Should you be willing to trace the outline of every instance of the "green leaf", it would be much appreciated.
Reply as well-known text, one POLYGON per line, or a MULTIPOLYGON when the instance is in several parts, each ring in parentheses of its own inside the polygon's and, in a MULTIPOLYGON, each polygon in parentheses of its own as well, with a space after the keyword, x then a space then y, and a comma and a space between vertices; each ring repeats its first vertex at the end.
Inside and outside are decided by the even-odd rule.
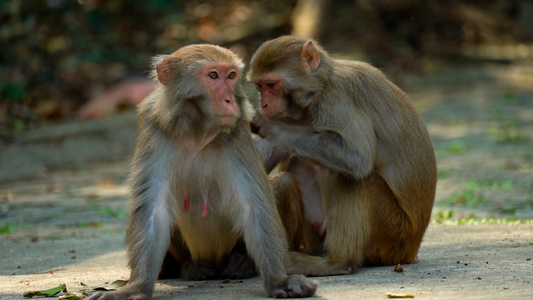
POLYGON ((51 297, 63 291, 66 292, 66 286, 67 285, 63 284, 59 286, 48 290, 36 291, 32 291, 24 293, 23 296, 27 298, 31 298, 35 296, 40 296, 51 297))

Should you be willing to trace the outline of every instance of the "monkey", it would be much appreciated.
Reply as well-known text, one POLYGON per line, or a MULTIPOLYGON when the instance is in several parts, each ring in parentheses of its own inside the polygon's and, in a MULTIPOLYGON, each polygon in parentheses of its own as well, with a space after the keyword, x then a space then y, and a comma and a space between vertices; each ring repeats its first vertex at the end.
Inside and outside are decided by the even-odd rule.
POLYGON ((129 186, 130 212, 125 241, 131 270, 129 284, 115 291, 93 294, 90 299, 151 299, 158 274, 168 275, 171 268, 176 268, 181 278, 193 280, 214 278, 218 276, 232 277, 255 274, 249 270, 251 264, 236 265, 244 261, 234 258, 242 244, 253 261, 252 267, 258 270, 268 297, 306 297, 314 295, 318 283, 301 275, 287 275, 288 247, 281 219, 275 203, 275 197, 250 132, 250 124, 254 111, 242 88, 243 61, 230 50, 216 45, 199 44, 182 47, 172 54, 159 56, 154 59, 151 76, 156 83, 156 89, 138 105, 138 133, 129 186))
POLYGON ((253 127, 260 136, 255 141, 268 173, 274 170, 294 174, 302 192, 307 230, 301 231, 308 236, 298 240, 307 242, 299 251, 290 253, 289 271, 310 276, 346 274, 342 262, 354 273, 360 267, 415 263, 422 239, 429 222, 434 201, 437 177, 436 161, 433 146, 424 121, 406 94, 379 70, 368 63, 336 59, 331 56, 314 40, 296 36, 282 36, 263 43, 252 56, 247 78, 256 85, 260 99, 260 113, 255 118, 253 127))
POLYGON ((304 209, 302 199, 302 193, 296 178, 289 172, 277 172, 269 176, 269 180, 273 189, 278 208, 287 237, 287 241, 289 245, 289 250, 294 251, 301 251, 310 242, 306 239, 307 235, 303 232, 307 228, 304 216, 304 209))

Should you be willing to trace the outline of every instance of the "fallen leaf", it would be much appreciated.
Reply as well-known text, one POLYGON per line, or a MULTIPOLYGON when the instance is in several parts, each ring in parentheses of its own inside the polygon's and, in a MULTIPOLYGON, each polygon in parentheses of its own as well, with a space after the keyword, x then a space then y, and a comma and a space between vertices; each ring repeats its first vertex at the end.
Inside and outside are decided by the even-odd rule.
POLYGON ((404 270, 404 269, 402 265, 400 264, 398 264, 398 265, 394 267, 393 271, 396 272, 400 273, 405 271, 404 270))
POLYGON ((32 291, 24 293, 23 296, 27 298, 31 298, 35 296, 40 296, 51 297, 57 294, 62 291, 67 292, 65 283, 59 286, 48 290, 36 291, 32 291))
POLYGON ((387 298, 413 298, 416 297, 412 294, 400 294, 388 293, 386 294, 387 298))

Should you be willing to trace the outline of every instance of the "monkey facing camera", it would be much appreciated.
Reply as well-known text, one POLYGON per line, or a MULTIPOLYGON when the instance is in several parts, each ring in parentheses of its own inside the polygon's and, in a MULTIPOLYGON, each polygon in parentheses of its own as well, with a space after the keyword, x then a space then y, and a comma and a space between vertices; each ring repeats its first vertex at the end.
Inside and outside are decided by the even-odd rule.
MULTIPOLYGON (((154 60, 152 76, 158 83, 156 90, 140 104, 138 110, 139 124, 137 142, 130 181, 131 208, 126 236, 127 251, 131 273, 129 283, 116 291, 95 293, 90 299, 151 299, 157 278, 179 277, 188 280, 199 280, 215 278, 240 278, 254 276, 259 272, 268 297, 306 297, 314 295, 318 283, 301 275, 287 275, 285 266, 289 259, 286 235, 276 204, 276 198, 251 135, 249 123, 253 117, 253 108, 244 94, 241 84, 242 62, 232 51, 212 45, 191 45, 180 49, 172 54, 158 57, 154 60)), ((283 189, 282 179, 291 181, 293 177, 275 176, 270 179, 274 188, 283 189)))
POLYGON ((290 255, 289 272, 313 276, 346 274, 343 263, 351 268, 351 272, 362 266, 391 265, 417 262, 417 253, 429 222, 435 195, 437 174, 434 150, 424 122, 406 94, 386 78, 382 72, 367 63, 333 59, 315 41, 293 36, 285 36, 263 43, 252 57, 248 79, 255 83, 260 94, 261 116, 255 118, 253 127, 257 130, 256 143, 268 172, 274 169, 294 175, 301 189, 304 208, 304 228, 298 238, 302 243, 290 255))

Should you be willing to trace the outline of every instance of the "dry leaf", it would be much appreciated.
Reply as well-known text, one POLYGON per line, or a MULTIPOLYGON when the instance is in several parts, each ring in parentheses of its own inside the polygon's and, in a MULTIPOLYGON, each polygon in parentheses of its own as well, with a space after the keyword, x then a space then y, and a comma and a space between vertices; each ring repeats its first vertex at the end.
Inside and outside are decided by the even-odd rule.
POLYGON ((412 294, 399 294, 391 293, 387 293, 387 298, 413 298, 416 297, 412 294))

